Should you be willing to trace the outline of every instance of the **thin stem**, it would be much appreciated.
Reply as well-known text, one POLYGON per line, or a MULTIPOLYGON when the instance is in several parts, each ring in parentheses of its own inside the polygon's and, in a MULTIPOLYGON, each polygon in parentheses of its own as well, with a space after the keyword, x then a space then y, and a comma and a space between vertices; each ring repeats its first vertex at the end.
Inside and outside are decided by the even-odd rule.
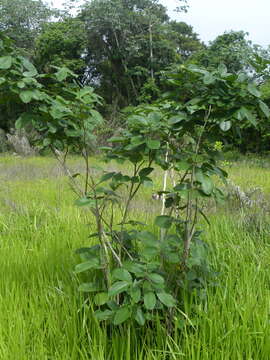
POLYGON ((82 151, 82 154, 85 161, 85 167, 86 165, 85 172, 85 182, 84 189, 84 193, 86 196, 88 191, 89 173, 89 156, 86 139, 86 130, 84 124, 83 125, 83 129, 84 147, 82 151))
POLYGON ((85 170, 85 178, 84 191, 84 195, 87 195, 88 190, 89 174, 89 163, 88 152, 85 148, 85 155, 84 157, 86 169, 85 170))
POLYGON ((96 185, 92 176, 89 173, 89 177, 90 183, 89 185, 93 193, 93 195, 95 202, 95 207, 92 211, 95 217, 97 229, 98 237, 101 247, 103 250, 102 262, 104 275, 106 280, 107 286, 109 289, 110 285, 110 273, 109 268, 110 258, 107 246, 106 241, 104 241, 104 230, 102 225, 102 221, 103 219, 98 204, 98 200, 96 190, 96 185))
POLYGON ((66 175, 69 179, 70 181, 70 185, 73 191, 78 197, 83 196, 83 191, 79 186, 72 174, 69 168, 67 167, 66 162, 66 156, 65 154, 62 161, 61 158, 61 152, 51 146, 52 153, 53 153, 56 159, 60 164, 66 175))
POLYGON ((105 232, 103 230, 102 234, 106 240, 106 244, 110 249, 114 257, 118 263, 121 268, 123 266, 120 258, 115 251, 112 246, 109 239, 108 238, 105 232))
POLYGON ((212 106, 210 105, 205 115, 204 120, 204 124, 201 132, 198 139, 195 150, 195 164, 193 164, 192 168, 190 181, 191 187, 190 192, 189 190, 188 197, 186 214, 185 237, 184 246, 184 250, 182 262, 182 268, 185 269, 187 260, 189 256, 190 248, 192 239, 195 231, 195 227, 197 222, 198 206, 198 199, 196 199, 195 212, 192 221, 192 212, 193 202, 190 193, 193 190, 195 174, 195 166, 197 157, 201 143, 203 135, 205 131, 207 123, 211 114, 212 106))
POLYGON ((189 169, 187 170, 186 171, 180 180, 180 184, 184 181, 189 172, 189 169))
MULTIPOLYGON (((163 180, 163 192, 165 192, 167 187, 168 170, 165 170, 163 180)), ((164 193, 162 195, 162 204, 161 215, 164 215, 165 211, 165 205, 166 197, 164 193)), ((169 150, 168 142, 166 144, 166 148, 165 161, 167 164, 168 160, 169 150)))
MULTIPOLYGON (((165 214, 165 210, 166 196, 164 193, 166 191, 167 187, 168 171, 170 170, 166 169, 168 170, 165 170, 163 180, 163 187, 162 200, 162 204, 161 215, 163 215, 165 214)), ((160 238, 161 244, 165 238, 166 230, 162 228, 160 231, 160 238)), ((168 160, 169 150, 169 145, 167 141, 166 146, 165 161, 167 164, 168 160)))
MULTIPOLYGON (((135 185, 135 183, 132 182, 132 183, 129 190, 128 197, 125 207, 124 212, 121 223, 122 223, 121 231, 122 233, 124 225, 126 222, 129 210, 130 204, 134 197, 137 193, 141 185, 141 183, 138 184, 136 188, 135 185)), ((139 165, 135 164, 134 165, 133 177, 136 177, 138 174, 141 168, 144 164, 144 161, 142 161, 139 165)), ((148 165, 148 167, 150 167, 152 162, 151 160, 148 165)))

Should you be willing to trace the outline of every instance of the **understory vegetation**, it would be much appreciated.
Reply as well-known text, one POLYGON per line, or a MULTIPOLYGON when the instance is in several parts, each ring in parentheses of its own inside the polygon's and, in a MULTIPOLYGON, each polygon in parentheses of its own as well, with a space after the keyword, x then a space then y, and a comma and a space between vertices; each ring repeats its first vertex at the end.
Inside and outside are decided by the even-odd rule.
MULTIPOLYGON (((211 226, 204 222, 200 225, 204 228, 203 237, 209 247, 210 262, 217 273, 216 283, 206 289, 199 298, 194 294, 185 293, 181 301, 181 306, 172 330, 169 335, 164 323, 157 317, 156 321, 142 328, 134 323, 118 328, 108 327, 96 320, 92 306, 81 292, 76 291, 82 279, 73 272, 79 260, 76 249, 92 243, 88 236, 94 229, 94 218, 82 208, 74 207, 75 196, 71 193, 61 169, 55 160, 48 158, 38 158, 20 159, 12 157, 0 157, 0 200, 1 204, 0 223, 1 254, 0 263, 2 274, 0 284, 0 358, 5 360, 56 359, 101 359, 222 359, 268 359, 270 351, 269 338, 269 284, 270 232, 268 211, 262 220, 260 209, 241 206, 236 196, 224 205, 211 205, 207 210, 211 226)), ((269 173, 270 165, 269 160, 251 157, 228 163, 231 180, 247 193, 256 187, 261 189, 265 201, 269 202, 270 190, 269 173)), ((154 216, 160 212, 161 202, 153 199, 147 188, 137 197, 131 215, 144 222, 153 222, 154 216)), ((71 158, 68 165, 75 171, 81 170, 82 164, 78 158, 71 158)), ((118 164, 110 164, 108 170, 121 170, 118 164)), ((157 182, 163 181, 157 172, 157 182)), ((94 164, 99 164, 101 159, 96 159, 94 164)))

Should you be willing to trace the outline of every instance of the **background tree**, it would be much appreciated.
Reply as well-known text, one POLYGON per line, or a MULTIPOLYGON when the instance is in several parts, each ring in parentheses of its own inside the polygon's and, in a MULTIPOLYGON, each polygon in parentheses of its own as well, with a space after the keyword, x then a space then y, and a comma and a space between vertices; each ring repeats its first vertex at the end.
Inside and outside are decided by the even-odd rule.
POLYGON ((253 71, 253 77, 256 81, 258 83, 262 84, 270 80, 270 45, 266 48, 263 47, 258 45, 253 45, 253 51, 249 60, 250 66, 252 67, 253 71))
POLYGON ((174 42, 176 51, 181 57, 181 61, 184 62, 189 59, 189 57, 198 52, 205 49, 205 45, 199 39, 197 34, 193 31, 193 27, 189 25, 184 22, 171 21, 169 24, 169 36, 174 42))
POLYGON ((31 71, 31 66, 25 59, 25 64, 30 67, 28 69, 24 66, 22 58, 17 55, 12 40, 4 36, 0 32, 0 70, 1 74, 0 79, 0 128, 5 131, 9 131, 11 127, 13 127, 16 119, 19 115, 19 114, 25 110, 26 105, 22 104, 18 98, 13 90, 19 88, 22 84, 17 84, 17 75, 18 71, 24 72, 31 71))
MULTIPOLYGON (((136 81, 138 77, 144 76, 145 66, 141 69, 139 69, 138 57, 141 57, 142 40, 143 36, 149 32, 149 22, 143 13, 148 5, 153 5, 151 1, 137 1, 113 0, 107 1, 99 0, 95 0, 86 4, 79 17, 84 21, 86 29, 88 42, 87 47, 87 63, 89 68, 87 81, 99 83, 101 92, 109 103, 116 101, 122 105, 126 105, 138 96, 138 90, 136 85, 136 81), (130 62, 137 65, 136 73, 131 69, 130 62)), ((157 18, 161 21, 167 20, 166 12, 164 7, 157 5, 155 9, 157 18)), ((148 45, 148 59, 147 63, 149 63, 149 55, 150 51, 148 45)))
POLYGON ((142 87, 148 79, 156 80, 159 72, 179 59, 175 46, 175 30, 172 34, 172 29, 169 25, 169 19, 165 7, 154 0, 95 0, 90 2, 86 2, 79 16, 85 24, 87 35, 87 54, 86 58, 88 69, 86 81, 99 85, 99 91, 109 104, 115 102, 121 107, 136 103, 142 87))
POLYGON ((86 38, 83 23, 77 19, 71 18, 64 18, 66 19, 56 22, 52 22, 45 25, 43 30, 36 40, 35 57, 35 63, 40 71, 48 72, 53 70, 51 67, 52 65, 60 67, 65 66, 69 68, 74 72, 82 77, 85 70, 85 63, 83 56, 86 44, 86 38))
POLYGON ((204 66, 207 68, 214 69, 221 63, 225 64, 229 72, 247 71, 249 65, 249 61, 251 57, 253 52, 252 43, 245 38, 248 34, 242 31, 230 31, 223 34, 217 37, 214 41, 210 42, 209 46, 203 49, 193 56, 193 62, 204 66))
POLYGON ((24 50, 28 54, 33 51, 35 39, 40 32, 42 27, 52 16, 56 16, 59 12, 50 8, 49 6, 40 0, 35 1, 33 0, 0 0, 0 31, 4 32, 9 37, 14 40, 16 48, 17 47, 24 50))

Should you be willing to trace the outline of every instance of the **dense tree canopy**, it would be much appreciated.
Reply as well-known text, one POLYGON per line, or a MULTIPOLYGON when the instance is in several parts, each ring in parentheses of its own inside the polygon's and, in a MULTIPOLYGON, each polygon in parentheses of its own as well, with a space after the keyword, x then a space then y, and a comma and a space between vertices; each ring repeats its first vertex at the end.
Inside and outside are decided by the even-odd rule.
POLYGON ((0 0, 0 31, 4 33, 15 41, 15 45, 19 48, 23 49, 27 52, 32 51, 34 47, 34 42, 36 37, 40 32, 43 24, 45 24, 51 17, 57 13, 56 11, 49 8, 49 6, 40 0, 19 0, 21 1, 13 0, 0 0))
POLYGON ((171 21, 169 25, 169 36, 174 40, 176 52, 180 55, 183 62, 187 60, 191 56, 199 51, 204 49, 206 47, 199 41, 198 34, 194 33, 192 26, 189 25, 184 22, 171 21))
MULTIPOLYGON (((229 73, 236 74, 242 71, 250 81, 255 80, 260 87, 266 103, 270 104, 269 86, 270 72, 270 48, 263 48, 247 40, 247 33, 240 31, 225 32, 207 45, 203 44, 191 26, 181 21, 173 21, 168 17, 167 9, 156 0, 85 0, 82 6, 77 13, 70 11, 75 1, 66 1, 65 11, 51 9, 46 1, 38 0, 0 0, 0 32, 10 37, 14 41, 12 46, 14 53, 24 55, 33 61, 38 71, 45 74, 41 81, 45 86, 50 76, 57 68, 65 66, 79 76, 75 80, 83 87, 89 85, 105 100, 100 110, 108 122, 107 132, 114 132, 123 118, 121 111, 125 108, 143 103, 150 103, 160 98, 166 89, 162 80, 164 73, 169 69, 176 69, 180 65, 192 64, 204 67, 210 71, 217 69, 221 63, 225 65, 229 73)), ((242 129, 227 140, 238 146, 248 139, 254 148, 254 137, 262 139, 268 131, 268 123, 258 121, 257 129, 242 129)), ((1 127, 7 130, 13 126, 18 114, 25 105, 13 105, 2 94, 0 99, 1 127)), ((180 85, 183 93, 191 86, 188 78, 180 85)), ((179 11, 186 11, 186 1, 179 0, 179 11)), ((268 147, 265 139, 263 148, 268 147)))
POLYGON ((160 71, 172 64, 188 57, 200 43, 190 27, 181 23, 170 22, 165 7, 154 0, 95 0, 86 3, 79 17, 84 22, 87 35, 87 52, 86 59, 88 67, 87 81, 99 83, 102 94, 108 102, 117 101, 121 106, 133 103, 140 93, 141 88, 148 78, 156 79, 160 71))
POLYGON ((214 69, 221 63, 225 64, 229 71, 234 72, 242 71, 247 69, 249 60, 251 56, 252 52, 252 47, 250 41, 246 40, 247 33, 240 31, 230 31, 223 34, 217 37, 214 41, 210 42, 209 46, 200 51, 195 55, 193 60, 198 63, 208 68, 214 69))
POLYGON ((82 76, 85 69, 85 62, 82 57, 86 44, 86 38, 83 23, 77 19, 71 18, 67 18, 57 22, 51 22, 45 25, 43 30, 36 40, 36 49, 35 62, 38 68, 43 71, 48 72, 52 71, 51 66, 66 66, 76 73, 82 76))
MULTIPOLYGON (((138 1, 112 0, 108 1, 100 0, 95 0, 86 4, 80 15, 80 17, 85 24, 88 42, 87 47, 88 81, 97 81, 100 85, 104 96, 108 95, 107 101, 112 102, 115 96, 118 102, 125 104, 138 96, 138 83, 143 83, 146 78, 150 76, 150 72, 159 69, 158 61, 154 62, 154 44, 158 41, 159 48, 161 51, 162 42, 159 32, 154 31, 153 26, 156 29, 168 19, 165 8, 151 1, 138 1), (148 16, 151 10, 151 17, 148 16)), ((161 61, 172 54, 165 53, 166 46, 163 46, 163 58, 157 58, 161 61)))

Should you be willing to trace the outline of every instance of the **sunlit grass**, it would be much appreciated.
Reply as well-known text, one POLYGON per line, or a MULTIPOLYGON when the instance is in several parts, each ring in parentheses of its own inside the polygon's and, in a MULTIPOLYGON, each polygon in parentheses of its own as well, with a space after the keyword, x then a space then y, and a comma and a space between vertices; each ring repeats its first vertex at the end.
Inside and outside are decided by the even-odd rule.
MULTIPOLYGON (((239 212, 235 209, 219 209, 210 215, 211 227, 205 226, 204 238, 210 244, 211 260, 215 269, 220 273, 218 286, 208 289, 206 297, 203 301, 187 298, 181 299, 185 315, 181 315, 182 321, 179 328, 175 328, 170 337, 158 319, 154 326, 141 329, 133 324, 113 331, 97 323, 92 314, 91 305, 87 304, 77 290, 78 280, 72 272, 78 259, 74 252, 76 248, 90 244, 88 236, 93 230, 93 220, 87 212, 73 206, 74 196, 54 159, 44 158, 23 159, 11 157, 0 157, 0 164, 0 360, 77 360, 82 359, 105 360, 126 360, 213 359, 266 360, 270 358, 270 272, 270 234, 266 231, 252 231, 239 222, 239 212)), ((255 162, 240 162, 227 168, 234 182, 244 188, 260 186, 266 193, 270 193, 270 169, 255 162)), ((161 205, 151 199, 151 189, 146 188, 144 192, 136 201, 133 211, 135 217, 145 221, 151 221, 161 205)), ((76 157, 69 163, 75 170, 83 166, 76 157)), ((94 159, 93 164, 100 163, 94 159)))

